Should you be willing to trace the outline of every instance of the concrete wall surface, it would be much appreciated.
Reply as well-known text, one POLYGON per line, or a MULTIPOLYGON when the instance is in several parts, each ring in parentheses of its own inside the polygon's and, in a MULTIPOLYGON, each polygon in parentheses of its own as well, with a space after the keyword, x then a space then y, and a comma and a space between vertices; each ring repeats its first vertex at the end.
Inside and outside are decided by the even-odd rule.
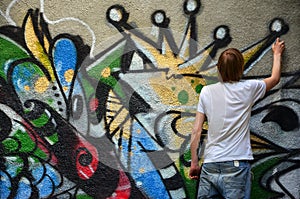
MULTIPOLYGON (((276 198, 300 198, 300 132, 299 128, 300 108, 299 82, 300 70, 300 0, 252 0, 248 1, 226 0, 222 1, 212 0, 144 0, 112 1, 80 0, 1 0, 0 7, 0 198, 104 198, 133 199, 146 198, 159 199, 196 198, 198 182, 188 178, 190 164, 190 135, 201 89, 206 85, 217 82, 216 61, 221 52, 228 47, 239 48, 245 59, 244 79, 261 79, 270 75, 272 67, 272 44, 278 36, 286 42, 282 63, 282 77, 279 84, 254 105, 250 119, 251 141, 254 159, 251 163, 253 175, 251 199, 276 198)), ((207 123, 203 129, 202 141, 208 128, 207 123)))

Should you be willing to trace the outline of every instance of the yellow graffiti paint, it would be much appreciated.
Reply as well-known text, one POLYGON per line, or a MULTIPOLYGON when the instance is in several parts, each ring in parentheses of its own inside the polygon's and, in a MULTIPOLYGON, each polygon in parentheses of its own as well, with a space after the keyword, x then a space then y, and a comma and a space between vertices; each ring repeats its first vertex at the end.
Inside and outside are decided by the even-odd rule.
POLYGON ((139 134, 141 133, 141 129, 137 129, 136 131, 138 135, 139 134))
POLYGON ((263 44, 260 44, 258 45, 254 48, 250 50, 249 50, 245 53, 243 53, 243 55, 245 63, 247 63, 254 54, 260 50, 263 44))
POLYGON ((40 78, 35 82, 35 86, 34 87, 35 91, 39 93, 43 93, 47 90, 49 86, 49 82, 47 78, 46 77, 42 77, 40 78))
POLYGON ((24 32, 25 42, 27 46, 37 60, 39 60, 43 66, 47 69, 50 75, 52 82, 55 78, 54 72, 51 65, 51 61, 50 61, 48 56, 44 51, 44 49, 47 49, 46 52, 48 51, 49 43, 46 39, 47 38, 43 38, 44 43, 45 42, 44 46, 40 43, 39 39, 36 34, 35 31, 33 21, 31 17, 32 16, 28 17, 24 27, 25 31, 24 32))
POLYGON ((267 147, 260 147, 263 146, 267 146, 268 144, 268 142, 260 138, 253 134, 251 134, 251 141, 252 151, 255 152, 260 152, 268 150, 265 148, 267 147))
POLYGON ((140 173, 144 173, 145 171, 145 169, 144 168, 140 168, 139 171, 140 173))
POLYGON ((66 86, 63 87, 64 92, 68 91, 69 88, 66 86))
POLYGON ((72 80, 74 76, 74 70, 72 69, 70 69, 66 71, 64 75, 65 81, 70 83, 72 80))
POLYGON ((101 76, 105 78, 109 77, 111 73, 111 69, 108 67, 107 67, 103 69, 101 73, 101 76))
MULTIPOLYGON (((108 123, 111 122, 109 132, 115 132, 115 129, 121 128, 122 130, 122 138, 127 139, 131 138, 130 137, 131 127, 131 121, 128 116, 129 116, 129 114, 128 110, 123 108, 123 105, 118 99, 115 95, 113 91, 111 91, 110 90, 108 102, 109 101, 111 102, 107 103, 107 109, 108 109, 107 113, 107 117, 108 123)), ((116 137, 120 136, 120 131, 117 131, 116 135, 114 136, 116 137)))
MULTIPOLYGON (((162 103, 165 104, 176 106, 180 105, 179 100, 178 102, 177 95, 166 85, 168 84, 159 84, 150 82, 151 85, 153 89, 158 95, 159 96, 162 103)), ((155 82, 157 82, 156 80, 155 82)))
MULTIPOLYGON (((152 77, 149 81, 149 82, 152 88, 156 93, 163 104, 170 105, 179 106, 177 105, 190 105, 192 106, 198 103, 199 94, 197 93, 195 89, 196 85, 191 85, 195 82, 194 80, 192 84, 191 78, 188 77, 184 78, 176 79, 172 78, 170 79, 166 79, 164 75, 160 76, 158 76, 152 77), (186 94, 187 100, 182 104, 182 99, 180 99, 181 95, 179 94, 183 92, 186 94)), ((195 83, 199 83, 202 81, 198 81, 195 83)))
POLYGON ((24 90, 29 91, 30 89, 31 88, 27 85, 25 85, 24 88, 24 90))

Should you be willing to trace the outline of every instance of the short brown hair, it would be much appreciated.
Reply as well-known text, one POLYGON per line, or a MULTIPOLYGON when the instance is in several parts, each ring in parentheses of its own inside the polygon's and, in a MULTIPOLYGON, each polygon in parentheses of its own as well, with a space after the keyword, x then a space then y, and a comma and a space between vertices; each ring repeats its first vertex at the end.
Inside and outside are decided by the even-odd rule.
POLYGON ((244 67, 244 59, 242 54, 238 49, 234 48, 229 48, 222 52, 219 58, 217 65, 218 69, 224 83, 225 82, 238 81, 242 78, 244 67))

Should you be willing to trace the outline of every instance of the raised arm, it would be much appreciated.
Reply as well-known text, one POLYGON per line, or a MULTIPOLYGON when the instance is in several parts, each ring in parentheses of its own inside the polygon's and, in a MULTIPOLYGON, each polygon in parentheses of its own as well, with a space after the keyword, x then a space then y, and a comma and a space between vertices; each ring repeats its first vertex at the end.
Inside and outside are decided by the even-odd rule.
POLYGON ((192 128, 191 141, 191 147, 190 145, 191 153, 191 165, 189 173, 189 177, 192 179, 199 179, 200 169, 198 161, 198 154, 197 150, 199 146, 200 139, 203 125, 205 119, 205 115, 203 113, 197 112, 196 115, 193 130, 192 128))
POLYGON ((273 87, 277 85, 280 80, 281 76, 281 60, 282 54, 285 48, 285 46, 284 41, 281 41, 278 37, 275 42, 272 46, 273 54, 273 62, 272 73, 270 77, 264 79, 264 81, 266 84, 266 91, 268 91, 272 89, 273 87))

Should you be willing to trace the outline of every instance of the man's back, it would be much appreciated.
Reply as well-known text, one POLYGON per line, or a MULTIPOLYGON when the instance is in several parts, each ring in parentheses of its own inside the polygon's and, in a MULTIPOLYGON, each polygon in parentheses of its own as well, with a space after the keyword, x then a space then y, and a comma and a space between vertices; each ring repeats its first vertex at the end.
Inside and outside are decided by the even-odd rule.
POLYGON ((203 89, 200 95, 200 101, 198 107, 198 111, 206 114, 209 123, 208 136, 204 158, 204 162, 225 161, 240 159, 246 159, 248 160, 253 159, 250 145, 249 122, 251 112, 251 108, 254 103, 265 94, 265 84, 263 81, 253 80, 248 80, 246 81, 241 81, 233 83, 218 83, 207 86, 203 89))

